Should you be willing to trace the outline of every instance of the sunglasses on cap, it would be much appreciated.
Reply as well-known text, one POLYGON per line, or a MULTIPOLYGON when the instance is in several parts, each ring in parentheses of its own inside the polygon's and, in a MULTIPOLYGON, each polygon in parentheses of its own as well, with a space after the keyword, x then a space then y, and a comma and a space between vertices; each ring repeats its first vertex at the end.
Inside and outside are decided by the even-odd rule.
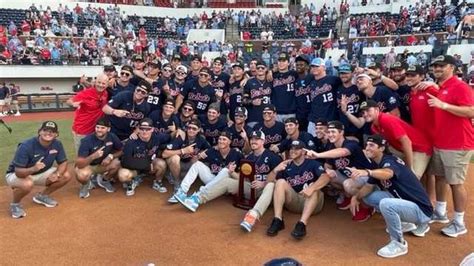
POLYGON ((127 72, 120 72, 121 77, 122 76, 126 76, 127 77, 131 76, 131 74, 127 72))
POLYGON ((145 90, 141 89, 137 89, 134 91, 143 95, 147 95, 149 93, 145 90))

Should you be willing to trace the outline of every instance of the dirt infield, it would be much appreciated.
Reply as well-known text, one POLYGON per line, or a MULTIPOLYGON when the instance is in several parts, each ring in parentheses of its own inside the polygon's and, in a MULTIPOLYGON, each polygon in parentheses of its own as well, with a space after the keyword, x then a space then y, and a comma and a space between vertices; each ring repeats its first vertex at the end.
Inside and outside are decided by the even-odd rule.
MULTIPOLYGON (((309 221, 307 238, 298 242, 291 238, 290 233, 299 216, 285 212, 286 229, 274 238, 266 237, 265 232, 272 218, 272 208, 268 210, 253 232, 249 234, 242 232, 238 225, 244 214, 243 210, 233 208, 230 197, 220 198, 203 206, 194 214, 179 205, 169 205, 166 201, 170 193, 161 194, 150 189, 152 183, 148 180, 138 188, 135 196, 126 198, 122 189, 110 194, 98 189, 93 190, 89 199, 78 199, 78 184, 75 180, 53 195, 61 204, 55 208, 46 208, 32 203, 30 194, 23 200, 28 216, 19 220, 10 219, 7 208, 12 193, 8 187, 0 187, 0 265, 102 265, 106 264, 121 265, 144 265, 151 263, 158 265, 259 265, 275 257, 292 256, 306 265, 381 265, 456 265, 468 254, 474 251, 474 202, 470 200, 465 218, 471 231, 457 239, 448 238, 440 234, 441 225, 435 224, 425 238, 417 238, 408 234, 409 254, 393 260, 382 259, 375 254, 376 250, 387 243, 388 239, 382 217, 378 214, 365 223, 352 223, 349 212, 336 210, 334 199, 327 199, 323 212, 309 221)), ((72 117, 71 113, 61 113, 48 114, 24 114, 20 119, 39 120, 72 117)), ((468 180, 468 194, 474 196, 474 165, 471 165, 468 180)), ((452 216, 451 203, 449 209, 452 216)))

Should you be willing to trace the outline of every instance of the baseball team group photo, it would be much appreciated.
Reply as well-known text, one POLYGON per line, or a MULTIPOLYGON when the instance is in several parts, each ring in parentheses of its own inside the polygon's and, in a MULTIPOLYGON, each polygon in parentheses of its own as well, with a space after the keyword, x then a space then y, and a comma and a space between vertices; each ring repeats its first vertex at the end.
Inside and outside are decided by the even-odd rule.
POLYGON ((0 182, 0 265, 107 265, 370 265, 474 265, 474 200, 474 30, 474 1, 351 0, 328 1, 233 0, 140 0, 44 1, 19 0, 5 2, 0 9, 0 170, 4 177, 0 182))

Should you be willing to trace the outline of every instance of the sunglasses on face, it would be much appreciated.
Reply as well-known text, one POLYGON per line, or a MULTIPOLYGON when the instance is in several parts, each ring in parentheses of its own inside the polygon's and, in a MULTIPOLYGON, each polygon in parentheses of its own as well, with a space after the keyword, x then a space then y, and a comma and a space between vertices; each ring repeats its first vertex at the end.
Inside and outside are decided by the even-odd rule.
POLYGON ((183 72, 176 72, 177 75, 185 75, 185 73, 183 72))
POLYGON ((172 69, 166 68, 162 70, 165 72, 172 72, 172 69))
POLYGON ((202 77, 209 77, 209 75, 208 74, 200 73, 199 76, 202 77))
POLYGON ((194 126, 188 126, 187 128, 188 130, 197 131, 199 130, 199 128, 194 126))
POLYGON ((271 115, 274 113, 270 111, 266 111, 262 113, 265 115, 271 115))
POLYGON ((123 76, 129 77, 130 75, 130 73, 125 72, 121 72, 120 75, 123 76))
POLYGON ((150 131, 153 129, 150 127, 139 127, 139 130, 142 131, 150 131))
POLYGON ((267 67, 259 66, 255 69, 260 70, 265 70, 266 68, 267 67))
POLYGON ((194 109, 189 107, 185 107, 184 106, 183 111, 193 111, 194 109))
POLYGON ((147 95, 149 93, 147 91, 140 89, 136 89, 135 92, 136 92, 143 95, 147 95))

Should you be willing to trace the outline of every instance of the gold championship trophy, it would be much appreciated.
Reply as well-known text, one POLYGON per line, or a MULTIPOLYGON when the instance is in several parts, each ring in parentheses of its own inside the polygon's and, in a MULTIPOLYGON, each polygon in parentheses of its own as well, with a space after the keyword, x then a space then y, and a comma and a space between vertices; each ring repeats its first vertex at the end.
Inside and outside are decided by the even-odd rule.
POLYGON ((255 205, 256 201, 256 194, 255 189, 251 188, 250 191, 250 199, 245 198, 245 188, 244 183, 247 179, 250 183, 255 180, 255 166, 254 162, 244 159, 240 161, 240 169, 239 186, 237 195, 234 198, 234 206, 244 209, 251 209, 255 205))

